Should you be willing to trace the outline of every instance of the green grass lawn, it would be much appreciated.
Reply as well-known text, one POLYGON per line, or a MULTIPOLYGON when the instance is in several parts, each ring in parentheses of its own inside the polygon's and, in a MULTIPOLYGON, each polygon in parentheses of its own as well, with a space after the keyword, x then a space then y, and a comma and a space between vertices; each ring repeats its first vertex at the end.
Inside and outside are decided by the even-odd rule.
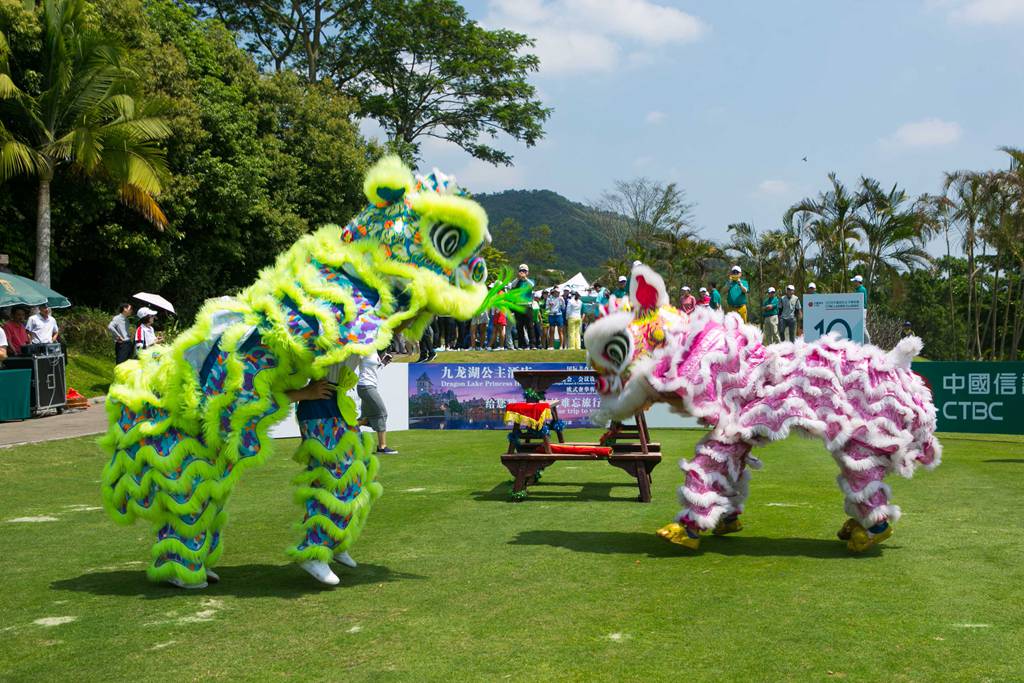
POLYGON ((114 359, 112 351, 107 354, 95 354, 72 348, 68 352, 67 387, 73 388, 86 397, 92 397, 105 395, 113 378, 114 359))
MULTIPOLYGON (((637 491, 626 474, 603 463, 555 463, 523 504, 507 503, 507 473, 497 461, 506 439, 498 432, 407 432, 390 435, 402 455, 386 457, 381 476, 385 489, 354 552, 359 569, 339 568, 341 587, 324 589, 283 557, 300 511, 291 501, 294 441, 279 442, 276 457, 244 478, 232 498, 220 584, 195 593, 149 584, 143 574, 151 533, 145 526, 117 527, 99 508, 99 475, 105 457, 89 438, 0 450, 0 559, 0 680, 464 680, 879 681, 1020 680, 1024 672, 1024 572, 1018 504, 1024 491, 1023 439, 945 439, 945 464, 910 481, 894 478, 894 499, 906 512, 893 538, 865 556, 851 557, 833 535, 845 518, 831 460, 819 442, 794 438, 759 450, 767 467, 755 474, 743 533, 707 540, 697 555, 662 541, 652 533, 676 512, 677 461, 701 435, 695 431, 654 430, 668 455, 654 473, 654 502, 634 503, 637 491)), ((597 431, 580 431, 575 438, 596 438, 597 431)))

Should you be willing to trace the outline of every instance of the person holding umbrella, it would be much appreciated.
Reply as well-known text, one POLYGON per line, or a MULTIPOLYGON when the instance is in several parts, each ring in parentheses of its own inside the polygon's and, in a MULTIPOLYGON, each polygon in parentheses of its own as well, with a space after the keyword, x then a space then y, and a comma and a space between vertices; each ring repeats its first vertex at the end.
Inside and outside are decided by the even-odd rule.
POLYGON ((141 307, 138 311, 139 324, 135 333, 135 345, 136 353, 157 344, 163 340, 155 333, 153 326, 157 312, 147 307, 141 307))

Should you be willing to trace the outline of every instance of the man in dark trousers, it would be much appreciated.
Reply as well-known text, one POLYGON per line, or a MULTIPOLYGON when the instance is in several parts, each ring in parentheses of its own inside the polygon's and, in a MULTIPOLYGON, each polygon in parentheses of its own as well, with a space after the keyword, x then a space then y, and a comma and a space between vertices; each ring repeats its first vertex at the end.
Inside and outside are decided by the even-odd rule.
MULTIPOLYGON (((532 330, 531 311, 528 309, 521 312, 515 313, 516 345, 518 349, 526 349, 532 346, 537 346, 537 340, 529 339, 532 330)), ((535 283, 529 277, 529 266, 524 263, 519 265, 517 277, 511 284, 511 289, 528 288, 532 293, 535 283)))
POLYGON ((134 351, 134 346, 131 335, 128 330, 128 319, 134 310, 130 303, 121 303, 118 308, 118 312, 112 319, 107 328, 113 338, 115 354, 115 364, 120 364, 132 358, 134 351))

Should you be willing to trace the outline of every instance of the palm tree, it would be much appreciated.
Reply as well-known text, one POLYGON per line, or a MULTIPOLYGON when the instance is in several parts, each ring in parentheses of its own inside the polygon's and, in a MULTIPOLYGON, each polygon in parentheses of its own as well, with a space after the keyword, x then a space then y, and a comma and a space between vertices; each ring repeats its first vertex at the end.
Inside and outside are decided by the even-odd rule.
POLYGON ((67 165, 85 177, 102 176, 116 183, 121 201, 140 212, 148 220, 162 229, 168 222, 155 199, 167 174, 163 152, 157 144, 172 133, 156 102, 141 102, 133 97, 134 75, 123 63, 123 50, 86 27, 84 0, 44 0, 42 15, 41 83, 31 90, 17 87, 11 73, 7 41, 1 32, 0 37, 0 183, 20 174, 38 179, 37 241, 35 279, 49 286, 51 231, 50 192, 57 167, 67 165))
POLYGON ((942 193, 951 201, 950 218, 962 228, 962 246, 967 256, 968 266, 967 318, 973 330, 973 338, 969 342, 968 354, 975 358, 981 357, 980 321, 980 308, 977 295, 977 270, 975 250, 978 243, 978 230, 980 221, 985 209, 986 195, 986 174, 967 171, 947 172, 942 193))
POLYGON ((807 282, 808 251, 813 241, 812 221, 810 215, 802 212, 794 216, 787 212, 783 222, 784 226, 780 238, 781 252, 787 265, 786 272, 791 274, 791 284, 794 280, 799 292, 804 291, 807 282))
MULTIPOLYGON (((1021 309, 1021 303, 1024 298, 1024 150, 1004 146, 1001 150, 1010 156, 1010 169, 993 173, 992 191, 994 196, 990 206, 994 211, 988 226, 982 232, 982 236, 997 249, 997 263, 1002 263, 1007 277, 1003 322, 1003 330, 999 344, 998 357, 1008 360, 1016 360, 1022 333, 1024 329, 1024 313, 1021 309), (1011 329, 1013 319, 1011 344, 1007 348, 1007 339, 1011 329)), ((992 320, 992 356, 996 358, 996 321, 992 320)))
POLYGON ((950 237, 953 221, 951 216, 953 209, 953 202, 945 195, 926 195, 917 198, 917 210, 923 219, 922 228, 926 240, 940 235, 944 237, 946 248, 946 279, 948 298, 949 330, 953 341, 953 348, 957 358, 961 358, 958 328, 955 321, 956 311, 956 305, 953 288, 952 254, 950 237))
POLYGON ((908 269, 930 263, 930 259, 923 247, 922 230, 924 219, 920 213, 910 202, 904 190, 898 189, 895 184, 887 193, 874 178, 861 177, 861 192, 863 196, 863 208, 861 228, 866 248, 864 255, 867 268, 867 287, 873 291, 874 277, 881 271, 896 271, 900 265, 908 269))
POLYGON ((850 252, 859 239, 862 228, 859 212, 864 200, 860 193, 852 193, 840 182, 834 172, 828 176, 832 188, 814 198, 806 198, 790 208, 785 217, 785 223, 790 222, 797 214, 806 213, 810 218, 810 226, 818 245, 822 274, 827 270, 831 271, 831 284, 835 292, 845 286, 849 274, 850 252))

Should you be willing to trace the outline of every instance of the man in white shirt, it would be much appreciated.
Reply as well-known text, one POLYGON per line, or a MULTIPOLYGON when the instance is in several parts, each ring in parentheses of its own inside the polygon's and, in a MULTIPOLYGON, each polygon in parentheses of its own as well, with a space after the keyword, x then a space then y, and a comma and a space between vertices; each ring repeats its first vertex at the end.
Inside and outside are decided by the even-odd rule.
POLYGON ((801 313, 801 304, 800 299, 795 293, 795 286, 791 284, 786 286, 786 292, 780 303, 780 335, 782 341, 795 342, 797 323, 801 313))
POLYGON ((5 333, 2 327, 0 327, 0 361, 6 360, 8 353, 8 341, 5 333))
POLYGON ((115 365, 127 361, 133 356, 134 346, 128 330, 128 317, 134 312, 131 303, 122 303, 118 309, 118 314, 113 317, 107 328, 111 335, 115 346, 115 365))
POLYGON ((357 393, 360 399, 361 407, 360 422, 369 426, 377 433, 378 443, 377 454, 398 454, 397 450, 390 448, 386 445, 386 433, 387 413, 385 403, 377 390, 378 384, 378 369, 390 362, 391 358, 390 354, 385 354, 383 361, 375 351, 368 355, 361 357, 359 363, 358 370, 357 393))
POLYGON ((30 317, 27 322, 26 327, 30 335, 30 342, 35 344, 44 343, 57 343, 59 332, 59 328, 56 321, 50 313, 49 307, 45 304, 39 306, 37 314, 30 317))

